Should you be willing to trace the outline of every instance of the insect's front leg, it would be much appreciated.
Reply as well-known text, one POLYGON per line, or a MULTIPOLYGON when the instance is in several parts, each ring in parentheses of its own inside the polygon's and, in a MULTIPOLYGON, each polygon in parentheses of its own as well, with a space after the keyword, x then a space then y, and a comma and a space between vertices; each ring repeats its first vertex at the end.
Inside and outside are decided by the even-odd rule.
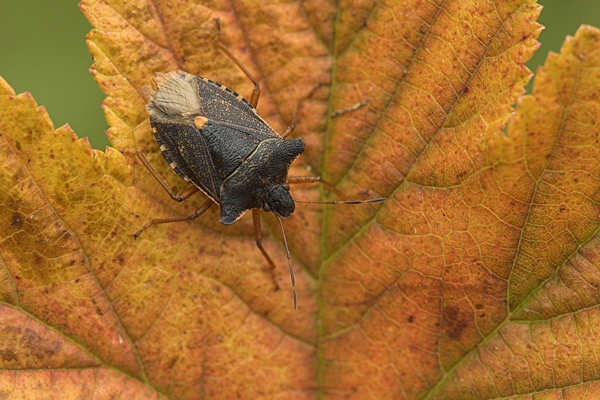
POLYGON ((382 202, 386 200, 386 198, 379 198, 363 200, 345 200, 346 196, 337 189, 330 183, 324 180, 318 176, 299 176, 295 177, 287 177, 286 184, 316 183, 321 183, 327 188, 338 196, 342 200, 336 201, 313 201, 294 199, 293 198, 294 202, 301 203, 328 204, 356 204, 371 203, 382 202))
POLYGON ((193 185, 179 194, 174 193, 173 191, 163 178, 157 173, 147 159, 142 151, 135 150, 131 149, 124 149, 119 151, 124 154, 135 154, 142 163, 149 171, 163 188, 169 195, 173 200, 180 202, 188 198, 194 194, 200 189, 194 185, 193 185))
POLYGON ((330 183, 326 181, 319 176, 297 176, 295 177, 288 177, 285 183, 288 184, 294 184, 315 183, 319 183, 323 184, 326 188, 337 195, 341 200, 345 199, 345 195, 342 193, 330 183))
MULTIPOLYGON (((267 261, 270 267, 272 279, 277 291, 279 288, 275 274, 275 264, 262 245, 262 236, 260 220, 260 209, 252 209, 253 217, 255 237, 257 246, 267 261)), ((291 258, 281 218, 276 214, 275 214, 280 226, 287 257, 293 293, 293 307, 295 311, 297 308, 297 295, 295 281, 295 277, 291 262, 291 258)))
POLYGON ((260 217, 260 209, 253 209, 252 211, 256 244, 266 260, 269 266, 272 279, 275 286, 275 290, 279 290, 279 286, 276 280, 275 269, 275 265, 273 261, 262 245, 262 237, 260 217))

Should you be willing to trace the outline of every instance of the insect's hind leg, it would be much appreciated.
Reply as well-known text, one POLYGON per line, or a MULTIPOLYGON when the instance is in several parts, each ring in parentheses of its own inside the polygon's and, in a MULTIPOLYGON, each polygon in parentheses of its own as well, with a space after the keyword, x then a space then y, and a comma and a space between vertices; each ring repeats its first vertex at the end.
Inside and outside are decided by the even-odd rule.
POLYGON ((194 213, 189 216, 185 217, 179 217, 160 219, 153 219, 147 222, 143 225, 141 229, 132 235, 136 239, 140 236, 143 231, 152 225, 156 225, 168 223, 185 221, 189 221, 193 220, 197 218, 209 209, 214 203, 213 199, 209 199, 203 203, 194 213))
POLYGON ((215 21, 217 28, 217 32, 215 38, 216 44, 218 48, 236 64, 253 83, 254 87, 250 101, 250 102, 256 109, 261 92, 259 83, 242 63, 231 52, 225 45, 221 40, 221 32, 220 19, 215 17, 215 21))
POLYGON ((169 195, 173 200, 180 202, 188 198, 194 194, 200 189, 194 185, 193 185, 179 194, 174 193, 173 191, 163 178, 157 173, 147 159, 142 151, 135 150, 131 149, 124 149, 119 151, 124 154, 135 154, 142 163, 145 166, 158 182, 161 186, 169 195))

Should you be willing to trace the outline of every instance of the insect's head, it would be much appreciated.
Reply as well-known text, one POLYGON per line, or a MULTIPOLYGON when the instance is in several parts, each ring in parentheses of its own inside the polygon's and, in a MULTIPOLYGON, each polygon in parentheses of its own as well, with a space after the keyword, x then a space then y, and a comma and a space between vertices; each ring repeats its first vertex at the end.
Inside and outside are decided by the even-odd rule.
POLYGON ((287 217, 293 213, 295 209, 295 204, 289 192, 290 188, 288 184, 275 184, 268 189, 264 198, 263 210, 267 212, 271 211, 280 216, 287 217))

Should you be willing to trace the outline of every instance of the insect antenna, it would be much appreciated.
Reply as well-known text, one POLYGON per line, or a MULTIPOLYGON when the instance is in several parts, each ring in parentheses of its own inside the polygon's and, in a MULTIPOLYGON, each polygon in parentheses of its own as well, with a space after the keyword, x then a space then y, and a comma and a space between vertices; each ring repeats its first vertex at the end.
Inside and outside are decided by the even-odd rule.
POLYGON ((373 203, 384 202, 387 198, 379 198, 364 200, 345 200, 323 201, 300 200, 293 197, 293 201, 297 203, 301 203, 322 204, 354 204, 373 203))
POLYGON ((278 221, 280 226, 283 238, 287 256, 290 274, 291 281, 293 292, 293 306, 295 311, 297 308, 297 295, 295 285, 295 278, 294 273, 291 262, 291 258, 282 222, 281 218, 276 214, 274 214, 278 221))

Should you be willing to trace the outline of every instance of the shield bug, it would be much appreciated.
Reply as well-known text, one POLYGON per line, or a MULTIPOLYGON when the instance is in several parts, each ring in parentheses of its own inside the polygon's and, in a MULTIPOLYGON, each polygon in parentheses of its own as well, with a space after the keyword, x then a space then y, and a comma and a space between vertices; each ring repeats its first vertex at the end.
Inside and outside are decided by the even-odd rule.
POLYGON ((290 216, 295 211, 295 202, 327 204, 356 204, 380 202, 385 198, 365 200, 344 200, 324 202, 294 200, 290 193, 290 184, 320 182, 343 199, 342 194, 332 185, 317 176, 288 177, 288 172, 291 164, 304 150, 304 143, 301 138, 285 140, 295 127, 300 105, 299 101, 293 123, 280 135, 272 129, 259 115, 256 109, 260 95, 260 84, 220 40, 220 23, 216 20, 217 27, 216 43, 219 49, 233 61, 254 84, 251 100, 247 100, 239 94, 217 82, 181 71, 166 74, 158 73, 154 79, 152 88, 146 86, 141 90, 148 101, 146 106, 155 138, 160 149, 174 171, 192 186, 176 195, 150 164, 142 152, 133 150, 122 150, 122 152, 136 154, 141 162, 153 175, 173 200, 184 201, 200 189, 208 198, 191 216, 162 219, 153 219, 145 223, 133 236, 137 238, 148 226, 173 222, 194 220, 216 203, 220 206, 220 222, 226 225, 234 224, 247 210, 252 210, 256 244, 269 265, 276 288, 275 264, 262 245, 260 211, 273 212, 279 223, 283 237, 293 291, 294 310, 297 306, 294 272, 281 218, 290 216))

